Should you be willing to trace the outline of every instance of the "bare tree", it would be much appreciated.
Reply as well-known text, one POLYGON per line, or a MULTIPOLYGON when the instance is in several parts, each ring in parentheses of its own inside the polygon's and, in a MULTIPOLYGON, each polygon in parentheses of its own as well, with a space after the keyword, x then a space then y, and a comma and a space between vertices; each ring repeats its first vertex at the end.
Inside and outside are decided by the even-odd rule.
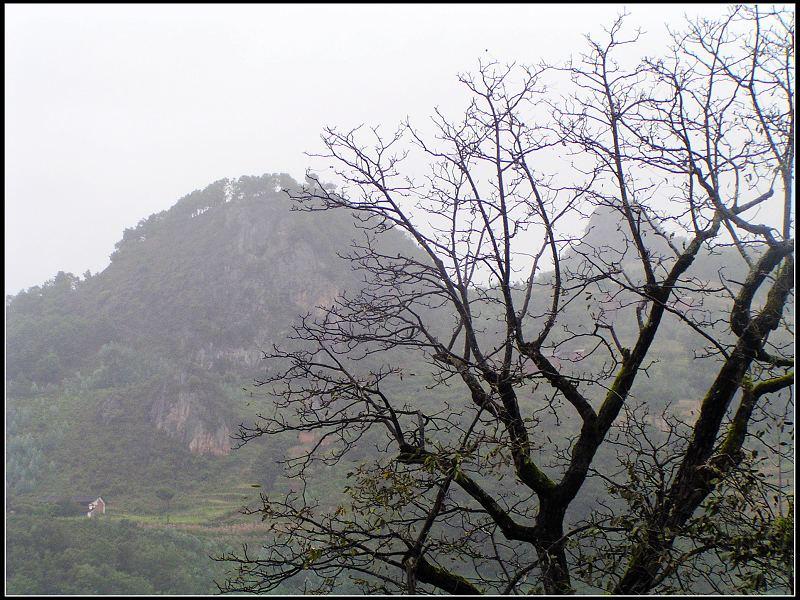
POLYGON ((302 573, 314 573, 316 590, 330 590, 348 579, 373 592, 570 593, 579 585, 621 593, 692 590, 699 580, 717 590, 741 583, 754 567, 765 574, 753 586, 792 585, 780 504, 792 482, 765 476, 755 453, 792 460, 772 432, 755 435, 753 423, 791 427, 793 261, 794 13, 737 7, 720 21, 689 23, 665 57, 626 66, 639 34, 625 36, 622 17, 578 60, 564 66, 528 68, 481 63, 477 74, 460 77, 472 100, 458 121, 436 111, 430 136, 406 123, 388 139, 376 129, 326 130, 323 140, 341 185, 337 192, 314 178, 296 198, 304 210, 348 209, 356 216, 362 236, 348 258, 365 274, 365 288, 298 322, 294 347, 268 353, 270 373, 262 382, 274 399, 274 411, 239 431, 242 444, 263 435, 314 432, 309 452, 289 460, 290 472, 305 480, 315 464, 338 465, 371 444, 380 449, 347 475, 346 502, 335 506, 297 491, 249 510, 272 524, 275 533, 260 555, 226 555, 239 569, 221 590, 265 592, 302 573), (685 411, 644 399, 665 326, 684 330, 694 346, 683 348, 683 358, 706 376, 704 392, 685 411), (714 253, 741 261, 743 276, 724 268, 710 277, 694 270, 714 253), (432 171, 418 183, 402 171, 411 152, 427 156, 432 171), (574 93, 560 99, 543 84, 548 77, 568 79, 574 93), (385 238, 403 232, 416 251, 399 254, 385 238), (592 228, 577 240, 569 225, 590 212, 592 228), (781 202, 779 227, 758 211, 781 202), (746 537, 768 539, 757 553, 744 551, 746 537), (412 367, 431 385, 411 386, 412 367))

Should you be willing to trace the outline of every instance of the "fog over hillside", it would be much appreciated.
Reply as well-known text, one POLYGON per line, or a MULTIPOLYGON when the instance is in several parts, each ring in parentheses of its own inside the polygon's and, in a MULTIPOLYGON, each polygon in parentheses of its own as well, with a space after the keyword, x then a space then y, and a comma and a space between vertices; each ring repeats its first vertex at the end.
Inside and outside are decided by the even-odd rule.
POLYGON ((795 11, 792 5, 10 5, 6 6, 5 590, 8 595, 546 595, 790 595, 794 590, 795 394, 795 11))
MULTIPOLYGON (((381 6, 201 5, 185 8, 170 5, 130 6, 37 6, 11 3, 5 6, 6 172, 6 294, 42 283, 60 270, 78 273, 100 271, 107 265, 120 229, 169 207, 176 197, 220 179, 267 172, 286 172, 301 181, 307 168, 327 169, 327 164, 311 164, 306 152, 320 152, 319 135, 325 125, 383 124, 389 128, 408 115, 422 125, 434 105, 448 111, 461 111, 463 98, 455 75, 475 68, 477 59, 527 63, 563 60, 579 51, 585 34, 623 11, 623 5, 585 5, 577 12, 565 5, 381 6)), ((635 23, 643 28, 646 52, 659 53, 666 40, 666 24, 688 15, 718 16, 720 5, 675 4, 629 10, 635 23)), ((425 164, 418 164, 415 175, 425 175, 425 164)))

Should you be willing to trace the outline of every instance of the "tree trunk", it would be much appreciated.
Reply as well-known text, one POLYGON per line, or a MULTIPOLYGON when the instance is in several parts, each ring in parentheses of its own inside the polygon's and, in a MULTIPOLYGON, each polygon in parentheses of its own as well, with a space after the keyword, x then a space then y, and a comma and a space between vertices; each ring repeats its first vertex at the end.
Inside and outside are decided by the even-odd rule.
POLYGON ((565 506, 548 506, 548 502, 543 502, 537 520, 537 528, 539 532, 536 548, 541 563, 542 577, 546 594, 573 594, 569 569, 564 548, 565 540, 563 536, 563 521, 565 513, 565 506))

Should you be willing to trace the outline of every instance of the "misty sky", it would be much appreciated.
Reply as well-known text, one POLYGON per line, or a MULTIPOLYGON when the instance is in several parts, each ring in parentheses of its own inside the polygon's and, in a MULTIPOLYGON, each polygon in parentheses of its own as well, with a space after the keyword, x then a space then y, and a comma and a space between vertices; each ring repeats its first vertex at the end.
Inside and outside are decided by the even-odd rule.
MULTIPOLYGON (((459 108, 466 96, 456 80, 457 73, 474 69, 480 56, 523 63, 563 60, 585 48, 582 36, 610 23, 625 5, 166 5, 5 5, 5 102, 6 294, 41 283, 61 270, 77 273, 102 271, 124 228, 155 212, 169 208, 181 196, 221 178, 286 171, 300 180, 310 162, 303 153, 321 150, 319 135, 324 125, 384 124, 390 129, 407 116, 422 122, 435 106, 459 108)), ((716 16, 725 13, 726 5, 655 5, 632 5, 630 22, 645 29, 641 51, 654 55, 666 46, 666 24, 679 25, 683 14, 716 16)))

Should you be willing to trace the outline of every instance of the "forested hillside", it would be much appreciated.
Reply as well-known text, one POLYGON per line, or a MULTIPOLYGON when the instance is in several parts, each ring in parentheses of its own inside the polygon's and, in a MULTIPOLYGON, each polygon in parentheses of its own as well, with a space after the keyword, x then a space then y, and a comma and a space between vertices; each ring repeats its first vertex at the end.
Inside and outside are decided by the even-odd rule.
MULTIPOLYGON (((78 275, 61 272, 45 283, 6 298, 7 338, 6 466, 9 530, 7 550, 15 556, 8 566, 7 580, 11 593, 207 593, 216 589, 209 556, 226 548, 218 534, 199 536, 197 529, 241 521, 238 509, 282 477, 277 461, 299 440, 285 439, 231 453, 237 424, 252 419, 259 409, 258 400, 245 390, 262 372, 261 350, 286 337, 294 320, 357 285, 358 275, 340 256, 358 234, 349 215, 335 216, 293 211, 287 193, 300 185, 285 174, 218 181, 179 200, 171 209, 150 216, 125 232, 103 273, 78 275), (54 499, 94 493, 108 502, 107 524, 80 522, 81 516, 64 517, 54 499), (192 529, 184 534, 141 530, 133 547, 127 543, 135 524, 192 529), (174 565, 152 570, 146 563, 168 553, 174 565), (161 497, 172 497, 168 512, 161 497), (120 551, 105 552, 110 543, 120 551)), ((391 237, 397 251, 408 251, 408 242, 399 235, 391 237)))
MULTIPOLYGON (((296 489, 277 461, 302 455, 318 438, 300 435, 270 436, 231 453, 237 426, 270 409, 269 397, 252 392, 264 369, 260 350, 285 342, 298 318, 360 288, 362 275, 342 256, 361 233, 348 213, 292 211, 288 194, 300 185, 285 174, 218 181, 181 199, 169 210, 153 215, 125 231, 103 273, 78 276, 62 272, 43 284, 7 298, 7 491, 11 510, 9 548, 16 556, 8 565, 9 591, 31 593, 201 593, 212 590, 211 576, 220 577, 224 567, 181 569, 179 579, 152 575, 143 556, 167 554, 188 565, 207 564, 209 555, 236 545, 237 537, 193 537, 193 533, 143 531, 131 547, 131 522, 99 524, 58 516, 42 499, 95 492, 108 500, 108 519, 126 518, 164 528, 171 515, 173 525, 191 527, 243 522, 236 509, 257 500, 260 491, 296 489), (167 508, 159 497, 164 489, 175 498, 167 508), (96 549, 116 544, 116 554, 96 549)), ((661 330, 656 358, 634 396, 654 414, 666 410, 693 411, 709 376, 694 369, 687 348, 702 346, 695 333, 673 319, 661 330)), ((552 346, 551 355, 569 373, 597 367, 592 348, 573 334, 589 326, 587 309, 605 310, 625 343, 636 331, 634 295, 610 294, 600 284, 587 289, 586 305, 576 303, 566 309, 572 325, 569 344, 552 346)), ((439 403, 460 401, 448 387, 429 389, 432 381, 426 367, 400 352, 395 366, 408 376, 396 392, 432 409, 439 403)), ((608 253, 625 249, 614 214, 598 210, 587 223, 587 233, 570 251, 579 254, 586 245, 608 244, 608 253)), ((704 280, 737 279, 744 270, 737 252, 733 249, 715 255, 703 254, 693 273, 704 280)), ((308 491, 333 503, 350 463, 331 469, 308 491)), ((531 397, 521 401, 551 424, 552 438, 566 440, 576 432, 577 423, 557 419, 531 397)), ((384 254, 391 256, 416 252, 414 245, 399 233, 383 234, 384 254)), ((496 336, 503 317, 487 304, 481 336, 496 336)), ((381 440, 367 434, 352 459, 370 460, 381 440)), ((444 335, 453 316, 430 306, 444 335)), ((546 312, 547 296, 534 296, 530 312, 546 312)), ((713 313, 716 308, 707 304, 696 308, 713 313)), ((541 284, 547 286, 552 274, 543 274, 541 284)), ((480 292, 490 298, 496 291, 483 288, 480 292)), ((573 264, 567 252, 564 269, 573 264)), ((572 511, 583 510, 581 498, 572 511)))
POLYGON ((140 493, 169 475, 181 486, 196 487, 205 479, 217 482, 229 469, 230 435, 239 421, 254 414, 241 387, 260 374, 259 351, 286 336, 295 318, 333 300, 337 294, 357 284, 356 273, 336 253, 346 252, 351 238, 357 233, 347 215, 333 216, 291 211, 286 191, 299 185, 285 174, 218 181, 179 200, 171 209, 151 216, 125 232, 103 273, 80 276, 60 272, 50 281, 7 298, 7 366, 9 441, 9 490, 12 496, 40 491, 63 493, 86 487, 114 495, 140 493))

